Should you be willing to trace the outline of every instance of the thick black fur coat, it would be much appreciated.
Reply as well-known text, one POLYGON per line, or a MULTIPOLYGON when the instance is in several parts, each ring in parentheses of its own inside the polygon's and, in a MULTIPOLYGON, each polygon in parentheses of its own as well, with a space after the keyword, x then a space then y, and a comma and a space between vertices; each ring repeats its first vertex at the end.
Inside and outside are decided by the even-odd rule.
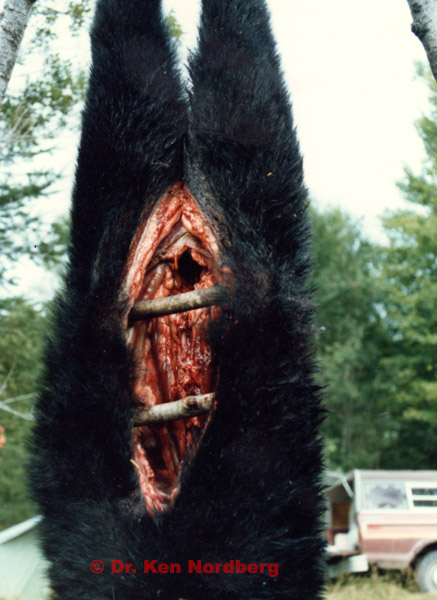
POLYGON ((56 597, 63 600, 253 600, 257 599, 312 600, 321 597, 323 544, 320 535, 321 502, 319 484, 321 457, 318 429, 322 411, 312 376, 312 309, 307 286, 309 237, 301 157, 264 0, 204 0, 197 51, 190 61, 190 92, 183 90, 158 0, 99 0, 92 35, 93 60, 74 190, 69 268, 64 292, 59 296, 55 324, 47 347, 45 385, 38 402, 31 475, 33 491, 44 517, 41 533, 43 549, 51 565, 50 578, 56 597), (119 292, 130 245, 141 220, 170 186, 182 180, 205 214, 215 223, 223 241, 221 254, 233 274, 229 311, 210 328, 211 344, 220 375, 216 409, 194 460, 186 471, 174 508, 153 518, 145 511, 132 458, 132 397, 133 359, 120 329, 124 308, 119 292), (278 563, 277 578, 264 574, 186 573, 188 559, 220 564, 236 558, 244 563, 278 563), (143 560, 181 563, 182 574, 144 574, 143 560), (135 564, 136 574, 110 573, 113 559, 135 564), (100 575, 90 571, 91 561, 101 559, 106 567, 100 575))

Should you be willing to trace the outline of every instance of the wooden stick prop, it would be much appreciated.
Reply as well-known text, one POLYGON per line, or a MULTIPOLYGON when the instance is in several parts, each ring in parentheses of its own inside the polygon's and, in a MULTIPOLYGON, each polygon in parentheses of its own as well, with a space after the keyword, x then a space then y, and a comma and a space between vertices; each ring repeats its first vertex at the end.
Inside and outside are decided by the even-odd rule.
POLYGON ((156 317, 188 311, 224 303, 227 296, 225 286, 213 286, 202 290, 197 290, 163 298, 137 302, 132 309, 129 316, 130 323, 140 320, 144 320, 156 317))
POLYGON ((189 396, 180 400, 152 406, 152 407, 137 409, 134 416, 134 428, 152 423, 159 423, 183 419, 206 414, 212 409, 214 400, 214 392, 209 394, 194 396, 189 396))

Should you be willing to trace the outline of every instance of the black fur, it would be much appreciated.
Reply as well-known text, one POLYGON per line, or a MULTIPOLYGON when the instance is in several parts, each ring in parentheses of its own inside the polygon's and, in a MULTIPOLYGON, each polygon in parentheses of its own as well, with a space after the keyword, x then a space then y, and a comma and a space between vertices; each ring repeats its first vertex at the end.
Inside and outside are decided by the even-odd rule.
POLYGON ((50 577, 57 598, 64 600, 161 600, 267 599, 310 600, 320 598, 322 582, 320 523, 321 503, 318 481, 321 465, 318 431, 321 414, 310 352, 312 331, 310 298, 305 282, 308 269, 308 232, 301 158, 264 0, 204 0, 198 51, 191 60, 192 89, 189 96, 182 90, 158 0, 99 0, 92 35, 93 62, 74 192, 69 270, 64 294, 58 300, 56 323, 47 350, 45 385, 38 403, 31 476, 33 489, 43 514, 42 537, 44 550, 51 564, 50 577), (211 338, 220 373, 218 408, 186 477, 173 510, 153 520, 144 510, 131 460, 132 359, 122 336, 121 320, 125 307, 118 297, 129 247, 138 225, 166 189, 177 180, 183 180, 204 211, 214 220, 223 240, 222 256, 234 273, 232 316, 214 325, 211 338), (279 563, 279 576, 236 574, 186 574, 189 559, 213 563, 237 559, 246 563, 279 563), (181 563, 183 574, 145 574, 140 571, 144 559, 181 563), (137 574, 110 573, 111 558, 135 564, 137 574), (89 563, 96 558, 105 562, 105 572, 93 575, 89 563))

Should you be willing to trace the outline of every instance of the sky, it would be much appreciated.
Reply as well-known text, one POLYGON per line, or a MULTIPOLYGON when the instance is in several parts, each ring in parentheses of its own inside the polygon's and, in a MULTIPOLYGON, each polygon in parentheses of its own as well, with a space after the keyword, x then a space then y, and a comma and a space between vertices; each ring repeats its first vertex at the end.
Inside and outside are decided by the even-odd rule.
MULTIPOLYGON (((377 241, 384 239, 379 217, 384 211, 405 207, 396 184, 402 177, 405 164, 418 171, 423 157, 422 145, 413 123, 428 110, 426 85, 415 77, 414 60, 427 61, 419 40, 411 33, 411 17, 406 0, 267 0, 271 13, 272 26, 277 42, 286 81, 291 94, 295 120, 303 154, 307 186, 316 205, 322 209, 337 205, 362 222, 366 235, 377 241)), ((59 194, 41 205, 40 210, 49 218, 68 211, 78 136, 66 131, 62 148, 55 160, 67 175, 59 194)), ((184 32, 183 40, 185 61, 188 48, 195 49, 200 0, 164 0, 164 10, 173 10, 184 32)), ((29 264, 19 267, 25 271, 19 291, 24 287, 37 296, 46 295, 48 277, 29 264)), ((87 55, 87 45, 83 39, 73 43, 66 34, 59 42, 61 48, 84 61, 87 55)))
MULTIPOLYGON (((385 210, 393 210, 405 205, 396 184, 402 177, 405 164, 419 170, 423 154, 422 145, 413 123, 427 110, 427 90, 423 82, 415 80, 414 60, 427 60, 421 44, 411 32, 411 17, 407 0, 268 0, 274 30, 285 76, 292 98, 296 125, 303 153, 306 179, 311 195, 319 207, 339 206, 357 218, 361 218, 367 235, 377 240, 382 239, 379 217, 385 210)), ((173 9, 186 35, 184 42, 195 48, 199 0, 164 0, 165 8, 173 9)))

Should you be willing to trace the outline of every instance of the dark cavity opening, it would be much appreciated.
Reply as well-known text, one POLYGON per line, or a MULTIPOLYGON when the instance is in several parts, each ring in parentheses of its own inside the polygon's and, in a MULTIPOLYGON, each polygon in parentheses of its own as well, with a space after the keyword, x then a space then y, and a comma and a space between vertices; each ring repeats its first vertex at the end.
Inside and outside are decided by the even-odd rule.
POLYGON ((178 261, 178 271, 181 278, 191 287, 195 284, 199 282, 202 270, 202 266, 192 259, 190 251, 186 251, 181 256, 178 261))

